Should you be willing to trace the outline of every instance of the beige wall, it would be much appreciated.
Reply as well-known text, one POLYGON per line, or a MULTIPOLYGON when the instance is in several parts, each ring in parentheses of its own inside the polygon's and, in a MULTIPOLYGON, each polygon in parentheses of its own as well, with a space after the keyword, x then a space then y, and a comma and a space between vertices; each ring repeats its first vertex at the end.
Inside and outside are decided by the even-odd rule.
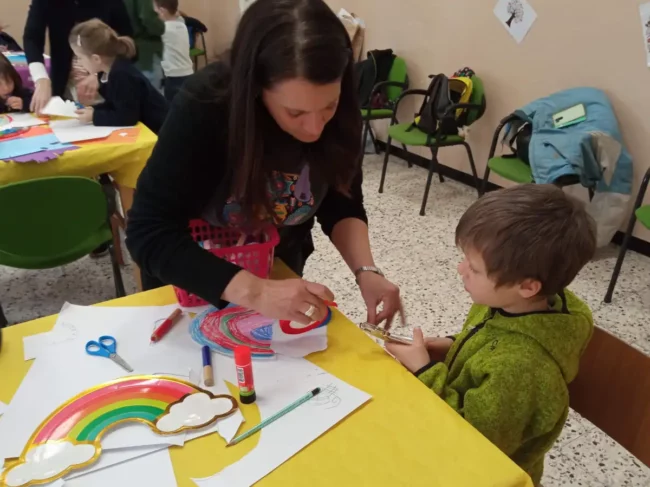
MULTIPOLYGON (((497 0, 326 0, 336 12, 342 6, 365 20, 367 27, 365 50, 389 47, 406 60, 412 87, 426 88, 428 74, 441 72, 449 75, 463 66, 471 66, 484 80, 488 105, 485 116, 473 126, 469 139, 475 153, 479 174, 483 173, 493 131, 501 118, 528 102, 557 90, 580 85, 591 85, 605 90, 612 100, 628 147, 633 156, 635 167, 635 192, 650 162, 650 70, 646 65, 643 37, 638 10, 639 0, 529 0, 539 16, 523 43, 518 45, 500 24, 492 12, 497 0)), ((442 149, 439 155, 444 164, 469 172, 464 150, 442 149)), ((650 233, 639 225, 636 230, 637 236, 650 241, 650 233)), ((413 104, 402 113, 405 121, 412 116, 414 109, 413 104)), ((494 176, 493 181, 502 184, 494 176)))
MULTIPOLYGON (((499 120, 517 107, 554 91, 574 86, 590 85, 604 89, 612 99, 627 144, 635 162, 635 191, 650 163, 650 70, 646 65, 638 7, 641 0, 530 0, 538 15, 538 19, 522 44, 516 44, 492 13, 496 1, 476 0, 326 0, 336 12, 342 6, 364 19, 367 25, 365 49, 391 48, 407 61, 412 87, 426 87, 429 73, 452 73, 459 68, 470 65, 483 78, 487 92, 488 109, 483 119, 473 126, 469 140, 474 150, 479 172, 483 172, 492 134, 499 120)), ((225 50, 232 38, 239 15, 238 0, 181 0, 181 9, 205 22, 209 29, 208 50, 211 57, 225 50)), ((0 14, 0 23, 11 24, 8 31, 21 39, 28 0, 5 3, 0 14)), ((444 164, 469 172, 469 168, 463 151, 454 148, 441 150, 440 159, 444 164)), ((650 232, 638 226, 635 235, 650 241, 650 232)), ((403 119, 407 120, 416 108, 405 105, 403 119)), ((508 184, 493 177, 496 183, 508 184)))

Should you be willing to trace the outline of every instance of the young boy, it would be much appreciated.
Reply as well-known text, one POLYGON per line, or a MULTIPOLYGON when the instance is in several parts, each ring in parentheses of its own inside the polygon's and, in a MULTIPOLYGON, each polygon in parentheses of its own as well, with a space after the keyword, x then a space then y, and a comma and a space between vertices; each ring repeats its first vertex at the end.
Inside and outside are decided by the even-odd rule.
POLYGON ((593 324, 591 312, 581 300, 565 289, 594 254, 596 245, 595 226, 581 204, 572 200, 555 186, 527 184, 490 193, 476 201, 461 218, 456 230, 456 243, 465 255, 458 267, 465 288, 475 304, 471 308, 462 332, 453 338, 423 338, 421 329, 415 328, 413 345, 388 344, 387 348, 398 360, 529 474, 537 486, 541 479, 545 455, 559 436, 568 414, 569 398, 567 386, 577 375, 580 358, 592 334, 593 324))
POLYGON ((189 53, 190 47, 188 30, 183 18, 178 12, 179 6, 178 0, 154 0, 154 8, 159 17, 165 24, 165 31, 162 37, 163 43, 163 55, 162 66, 166 78, 164 88, 165 96, 170 103, 172 101, 186 79, 193 74, 193 68, 189 53))

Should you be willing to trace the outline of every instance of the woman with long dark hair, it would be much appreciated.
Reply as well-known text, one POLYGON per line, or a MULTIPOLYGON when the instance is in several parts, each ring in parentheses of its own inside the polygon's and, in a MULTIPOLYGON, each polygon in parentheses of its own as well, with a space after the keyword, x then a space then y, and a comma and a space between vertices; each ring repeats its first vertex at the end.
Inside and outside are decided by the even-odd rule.
POLYGON ((263 280, 204 250, 193 241, 188 230, 188 221, 199 216, 216 225, 252 229, 268 222, 277 225, 282 239, 275 254, 301 276, 307 257, 314 251, 311 234, 315 217, 355 276, 368 308, 368 320, 375 323, 391 319, 400 306, 399 290, 375 267, 369 243, 366 213, 363 206, 361 160, 361 120, 357 102, 350 40, 342 24, 322 0, 257 0, 243 15, 226 62, 214 63, 188 80, 175 99, 152 156, 139 179, 127 229, 127 244, 136 262, 141 266, 144 289, 171 283, 218 305, 226 301, 249 307, 269 317, 307 323, 326 314, 325 302, 334 296, 326 287, 299 279, 279 281, 263 280))

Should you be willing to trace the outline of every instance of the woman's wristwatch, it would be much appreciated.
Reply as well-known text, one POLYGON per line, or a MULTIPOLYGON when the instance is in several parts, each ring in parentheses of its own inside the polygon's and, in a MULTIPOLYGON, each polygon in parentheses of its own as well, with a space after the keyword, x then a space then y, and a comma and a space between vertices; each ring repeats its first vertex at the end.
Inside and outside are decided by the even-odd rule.
POLYGON ((358 283, 360 275, 365 272, 372 272, 379 275, 383 277, 385 277, 384 273, 378 267, 372 266, 362 266, 355 271, 354 274, 356 282, 358 283))

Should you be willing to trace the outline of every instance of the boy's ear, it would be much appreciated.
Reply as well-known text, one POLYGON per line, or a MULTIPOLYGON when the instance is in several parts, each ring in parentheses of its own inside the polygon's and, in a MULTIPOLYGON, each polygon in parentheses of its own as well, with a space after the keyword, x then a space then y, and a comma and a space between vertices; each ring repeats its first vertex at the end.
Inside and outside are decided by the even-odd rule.
POLYGON ((522 281, 519 285, 519 293, 522 298, 528 299, 538 295, 542 288, 542 284, 539 280, 528 278, 522 281))

